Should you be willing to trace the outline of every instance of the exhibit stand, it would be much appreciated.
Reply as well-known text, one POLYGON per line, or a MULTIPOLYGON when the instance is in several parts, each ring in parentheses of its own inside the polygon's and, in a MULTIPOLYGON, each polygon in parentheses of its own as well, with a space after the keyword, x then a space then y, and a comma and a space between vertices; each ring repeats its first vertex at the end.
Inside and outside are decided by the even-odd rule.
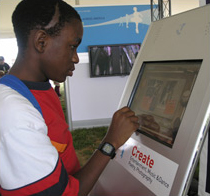
POLYGON ((166 18, 162 19, 151 24, 127 82, 118 108, 128 105, 138 115, 140 124, 139 128, 125 144, 118 150, 115 158, 109 163, 91 192, 90 196, 126 196, 130 195, 135 196, 151 196, 155 195, 164 196, 177 196, 186 195, 198 160, 201 149, 203 144, 209 127, 210 113, 210 54, 210 5, 199 8, 166 18))

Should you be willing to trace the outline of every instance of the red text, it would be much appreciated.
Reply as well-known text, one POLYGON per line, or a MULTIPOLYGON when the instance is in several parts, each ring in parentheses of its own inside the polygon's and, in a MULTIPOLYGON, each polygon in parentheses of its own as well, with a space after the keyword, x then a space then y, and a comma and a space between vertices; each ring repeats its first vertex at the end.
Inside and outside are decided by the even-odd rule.
POLYGON ((148 168, 152 168, 154 164, 154 160, 152 159, 151 159, 150 155, 143 154, 142 152, 138 150, 137 146, 134 146, 132 150, 132 156, 133 156, 146 165, 150 167, 148 168))

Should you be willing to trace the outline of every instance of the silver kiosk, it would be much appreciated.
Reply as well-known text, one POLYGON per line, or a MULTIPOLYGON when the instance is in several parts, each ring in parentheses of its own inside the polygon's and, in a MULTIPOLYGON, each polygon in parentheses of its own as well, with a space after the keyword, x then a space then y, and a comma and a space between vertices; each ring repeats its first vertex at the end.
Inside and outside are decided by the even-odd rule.
POLYGON ((193 10, 154 22, 150 26, 142 47, 138 55, 122 96, 119 107, 127 105, 133 109, 139 117, 140 127, 125 144, 117 152, 116 158, 110 162, 90 194, 92 196, 151 196, 155 195, 164 196, 177 196, 186 195, 199 155, 204 140, 209 126, 210 114, 210 4, 193 10))

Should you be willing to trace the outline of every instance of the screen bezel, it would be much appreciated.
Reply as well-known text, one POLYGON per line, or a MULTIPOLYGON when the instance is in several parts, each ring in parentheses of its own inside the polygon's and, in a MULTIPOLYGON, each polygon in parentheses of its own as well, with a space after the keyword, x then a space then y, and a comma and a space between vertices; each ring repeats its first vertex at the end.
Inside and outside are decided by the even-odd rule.
MULTIPOLYGON (((182 110, 180 115, 182 115, 183 116, 178 116, 179 118, 179 123, 177 120, 173 119, 169 121, 168 119, 167 122, 175 122, 176 130, 171 139, 169 136, 160 133, 156 134, 154 129, 150 131, 152 132, 146 131, 144 126, 142 126, 142 128, 137 129, 137 133, 138 132, 168 147, 172 148, 176 138, 176 136, 179 130, 179 127, 181 123, 189 100, 195 83, 200 69, 201 68, 202 60, 180 60, 178 61, 146 61, 142 63, 141 69, 140 69, 131 93, 127 106, 131 108, 139 117, 139 121, 143 121, 141 120, 142 119, 138 113, 132 106, 136 94, 140 87, 139 86, 141 83, 142 78, 147 81, 149 80, 146 76, 150 77, 151 77, 149 74, 144 72, 145 71, 145 67, 150 65, 154 66, 158 65, 167 67, 168 66, 176 65, 180 67, 185 64, 187 63, 189 68, 191 63, 197 64, 194 66, 199 66, 198 70, 195 70, 195 73, 190 73, 193 78, 192 81, 192 85, 190 85, 190 93, 188 96, 187 100, 185 100, 184 106, 180 106, 182 110), (145 77, 144 74, 146 75, 145 77)), ((170 68, 166 70, 162 70, 158 69, 150 71, 149 73, 153 71, 153 72, 157 72, 157 78, 160 80, 160 74, 164 74, 164 75, 161 79, 162 80, 169 80, 171 76, 174 75, 176 76, 171 80, 175 81, 174 80, 179 82, 180 78, 184 78, 189 74, 185 72, 187 71, 187 67, 181 67, 183 68, 182 72, 178 70, 174 69, 175 70, 170 70, 170 68), (172 75, 169 76, 170 71, 172 75)), ((159 130, 162 127, 155 121, 155 117, 160 117, 161 114, 155 114, 155 112, 152 112, 147 109, 145 111, 144 109, 145 114, 146 114, 145 118, 147 118, 146 116, 151 117, 152 117, 155 125, 159 126, 159 130)), ((140 103, 144 102, 143 101, 143 95, 142 98, 139 102, 140 103)), ((182 92, 179 92, 180 96, 178 100, 179 102, 182 92)), ((185 83, 183 87, 184 88, 189 83, 185 83)), ((163 116, 161 119, 165 119, 163 116)), ((180 105, 182 104, 178 103, 176 103, 180 105)), ((143 109, 141 108, 142 112, 143 112, 143 109)), ((188 79, 189 82, 189 80, 187 77, 186 80, 188 79)), ((177 116, 176 119, 178 119, 177 116)))

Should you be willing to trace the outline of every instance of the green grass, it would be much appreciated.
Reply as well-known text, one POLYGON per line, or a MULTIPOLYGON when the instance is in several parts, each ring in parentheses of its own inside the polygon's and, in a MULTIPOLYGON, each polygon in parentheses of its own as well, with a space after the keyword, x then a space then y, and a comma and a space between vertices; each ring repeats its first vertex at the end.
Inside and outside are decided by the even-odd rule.
POLYGON ((78 158, 80 162, 81 166, 83 166, 91 156, 95 150, 96 150, 107 131, 107 127, 96 127, 92 128, 88 128, 76 129, 70 133, 72 133, 72 134, 74 145, 78 158))
POLYGON ((79 150, 84 148, 91 147, 96 148, 96 146, 95 142, 99 139, 101 140, 104 136, 106 134, 107 128, 108 127, 97 127, 93 128, 87 128, 77 129, 71 132, 74 140, 75 141, 74 144, 75 149, 79 150))

